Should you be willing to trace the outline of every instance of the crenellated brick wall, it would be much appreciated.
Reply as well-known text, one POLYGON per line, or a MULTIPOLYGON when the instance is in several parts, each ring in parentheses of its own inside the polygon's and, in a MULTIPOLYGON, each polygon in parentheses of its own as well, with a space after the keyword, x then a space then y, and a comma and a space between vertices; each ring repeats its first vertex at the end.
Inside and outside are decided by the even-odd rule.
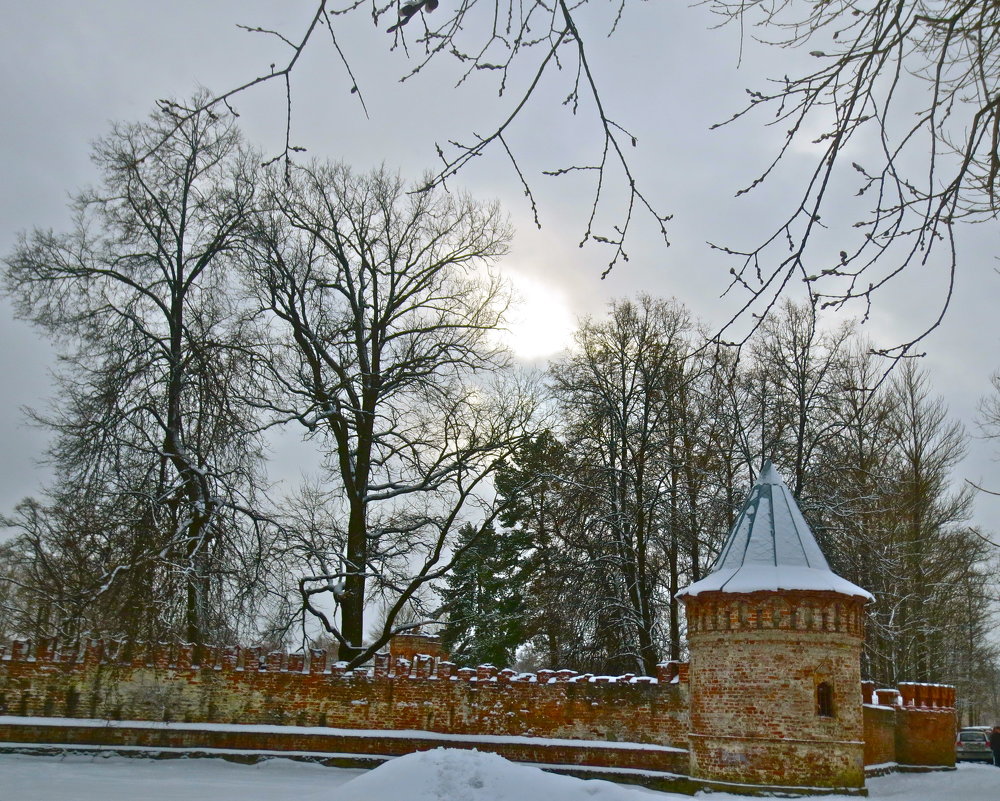
POLYGON ((372 669, 346 671, 343 663, 330 663, 322 650, 308 654, 262 653, 260 648, 205 648, 197 661, 192 646, 127 647, 121 644, 89 641, 82 648, 62 653, 50 643, 15 642, 0 659, 0 711, 9 715, 71 717, 158 721, 323 726, 351 729, 401 729, 469 735, 509 735, 645 743, 686 748, 688 721, 686 664, 662 664, 658 677, 590 675, 566 670, 522 674, 488 665, 465 669, 432 655, 415 653, 411 659, 378 654, 372 669))
POLYGON ((897 765, 906 768, 937 767, 952 767, 955 763, 955 750, 954 743, 957 726, 955 688, 949 685, 901 683, 898 688, 874 689, 874 684, 865 682, 862 693, 864 723, 865 765, 897 765))
MULTIPOLYGON (((517 759, 687 773, 690 721, 689 665, 675 662, 659 665, 658 676, 597 676, 565 670, 522 674, 488 665, 460 669, 446 659, 428 635, 413 635, 393 643, 390 653, 378 655, 371 669, 349 671, 319 650, 306 654, 265 653, 259 648, 206 648, 198 655, 190 645, 127 646, 116 642, 88 641, 82 647, 63 651, 52 642, 16 642, 0 649, 0 716, 167 722, 163 731, 127 723, 112 729, 83 723, 77 727, 54 720, 34 726, 25 720, 0 722, 0 741, 156 745, 197 748, 240 748, 394 754, 440 745, 434 734, 459 747, 488 748, 517 759), (224 724, 256 724, 253 730, 224 724)), ((947 766, 954 765, 954 688, 938 685, 903 684, 897 689, 880 689, 863 682, 857 704, 863 720, 864 765, 947 766)), ((782 665, 791 678, 797 668, 786 656, 767 669, 747 663, 736 671, 750 686, 782 665)), ((777 737, 797 739, 795 731, 774 730, 777 737)), ((731 656, 724 664, 740 665, 738 648, 731 656)), ((710 703, 711 691, 699 703, 710 703)))

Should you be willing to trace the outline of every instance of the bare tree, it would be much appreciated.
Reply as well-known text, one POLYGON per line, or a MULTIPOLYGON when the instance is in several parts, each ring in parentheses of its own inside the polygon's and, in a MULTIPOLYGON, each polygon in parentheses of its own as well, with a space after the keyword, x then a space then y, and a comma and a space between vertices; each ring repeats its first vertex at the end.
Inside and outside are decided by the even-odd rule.
MULTIPOLYGON (((136 592, 162 585, 152 574, 171 575, 183 600, 183 637, 198 644, 205 641, 211 598, 232 568, 241 512, 252 504, 259 453, 254 415, 239 399, 252 394, 247 325, 234 301, 229 255, 246 222, 254 194, 251 157, 244 153, 232 117, 209 111, 187 116, 165 100, 145 123, 116 125, 95 147, 93 159, 101 172, 101 186, 75 196, 75 227, 66 235, 40 230, 24 237, 6 261, 3 283, 20 316, 38 324, 61 348, 57 395, 49 411, 35 411, 35 419, 56 433, 50 456, 58 474, 52 502, 87 513, 73 517, 50 505, 45 523, 45 505, 26 506, 13 521, 35 545, 35 556, 41 560, 76 527, 84 542, 91 537, 86 579, 78 588, 78 602, 131 585, 136 592), (91 520, 99 509, 108 513, 103 522, 91 520)), ((149 603, 171 607, 176 597, 149 599, 149 603)))
MULTIPOLYGON (((990 379, 992 390, 989 394, 980 399, 978 410, 978 416, 977 425, 983 437, 994 442, 1000 439, 1000 372, 995 372, 990 379)), ((993 495, 1000 495, 995 488, 985 487, 969 482, 977 491, 993 495)), ((995 547, 1000 548, 1000 542, 991 542, 995 547)))
POLYGON ((768 179, 796 142, 812 141, 816 163, 793 210, 763 242, 749 250, 724 249, 743 260, 732 281, 748 291, 747 308, 756 303, 770 309, 792 280, 803 280, 820 306, 839 308, 857 300, 867 309, 878 291, 906 280, 911 265, 929 265, 939 250, 945 274, 938 316, 912 339, 884 351, 887 355, 910 356, 914 345, 939 324, 951 300, 956 268, 954 226, 959 220, 979 221, 996 219, 1000 169, 1000 23, 993 3, 958 0, 877 0, 862 5, 848 0, 814 3, 797 0, 705 0, 712 11, 753 31, 755 37, 781 48, 809 47, 817 67, 787 74, 762 91, 751 91, 748 107, 734 116, 730 123, 761 107, 771 107, 784 138, 774 160, 743 192, 749 191, 768 179), (854 219, 842 219, 843 207, 854 208, 841 192, 852 174, 860 205, 854 219), (855 162, 844 156, 848 144, 867 146, 855 162), (836 232, 834 241, 823 233, 831 224, 836 232))
POLYGON ((794 494, 801 505, 807 500, 808 473, 823 450, 839 433, 839 422, 834 411, 841 388, 838 384, 842 353, 852 332, 852 325, 848 323, 831 330, 823 330, 814 308, 786 300, 774 314, 762 323, 752 344, 752 363, 748 375, 750 382, 759 388, 760 413, 752 418, 760 431, 760 455, 783 465, 794 494))
POLYGON ((901 673, 932 681, 942 680, 937 675, 947 640, 944 610, 954 611, 959 580, 983 554, 983 543, 964 525, 971 513, 971 488, 951 492, 950 472, 965 454, 966 440, 964 429, 950 418, 942 399, 931 396, 926 375, 907 362, 894 378, 891 390, 893 447, 896 467, 895 518, 893 529, 896 579, 880 601, 892 603, 893 668, 901 673))
POLYGON ((567 445, 578 468, 571 477, 592 499, 586 529, 595 548, 593 567, 605 577, 605 596, 597 601, 604 605, 618 651, 613 666, 652 672, 659 658, 658 630, 662 605, 668 609, 675 648, 679 648, 679 614, 672 596, 681 588, 678 554, 682 549, 677 442, 680 433, 678 396, 685 381, 691 323, 686 310, 676 304, 643 297, 638 302, 616 301, 606 321, 584 321, 577 335, 578 351, 550 368, 556 399, 565 422, 567 445), (672 586, 663 587, 664 572, 672 586))
POLYGON ((452 536, 464 522, 485 530, 497 514, 489 477, 522 436, 532 406, 515 387, 496 394, 489 385, 508 360, 495 335, 507 303, 503 284, 486 268, 505 251, 510 230, 497 208, 439 192, 408 194, 402 180, 384 170, 357 176, 344 166, 314 165, 269 173, 267 210, 259 215, 253 249, 246 250, 246 270, 274 339, 269 359, 277 419, 298 422, 325 453, 339 511, 328 541, 343 547, 306 550, 312 572, 298 578, 303 608, 339 641, 341 659, 357 665, 386 642, 396 628, 396 619, 425 583, 442 577, 456 553, 447 551, 452 536), (373 598, 388 596, 384 627, 365 645, 365 610, 373 598))
POLYGON ((683 324, 672 338, 648 319, 661 320, 671 305, 645 299, 633 304, 618 301, 607 318, 583 324, 577 351, 550 367, 562 441, 547 436, 524 448, 497 480, 501 491, 517 498, 500 521, 526 535, 520 585, 529 626, 525 633, 534 656, 595 670, 649 669, 639 656, 646 640, 660 653, 679 654, 682 631, 668 600, 685 581, 696 579, 713 559, 764 457, 775 457, 793 478, 809 524, 824 543, 836 571, 876 594, 866 633, 864 664, 869 676, 881 682, 959 680, 970 698, 969 710, 987 708, 988 694, 977 689, 974 676, 991 677, 996 655, 987 638, 995 612, 990 592, 995 571, 987 535, 967 524, 970 494, 953 490, 954 470, 964 450, 964 435, 929 392, 926 378, 909 362, 887 381, 878 355, 847 326, 826 329, 807 307, 790 305, 760 328, 741 362, 730 349, 709 347, 683 324), (652 598, 655 618, 644 641, 641 596, 652 598))

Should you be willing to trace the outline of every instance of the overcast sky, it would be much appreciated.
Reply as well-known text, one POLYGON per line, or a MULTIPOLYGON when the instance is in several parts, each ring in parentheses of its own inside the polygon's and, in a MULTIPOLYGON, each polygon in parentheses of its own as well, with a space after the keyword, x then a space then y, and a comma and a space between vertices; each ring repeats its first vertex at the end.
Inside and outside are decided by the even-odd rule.
MULTIPOLYGON (((671 246, 665 249, 650 221, 642 220, 629 247, 631 259, 600 281, 607 257, 601 248, 578 248, 589 207, 589 174, 553 180, 540 171, 587 160, 599 143, 586 105, 574 119, 560 103, 567 91, 565 72, 548 82, 507 137, 539 199, 543 229, 536 231, 519 180, 500 153, 479 160, 449 185, 504 203, 518 230, 511 255, 501 266, 526 299, 512 343, 526 356, 543 361, 566 344, 575 317, 602 312, 610 298, 646 293, 676 297, 711 327, 721 325, 732 313, 734 298, 720 298, 731 264, 706 245, 707 240, 749 247, 790 208, 814 153, 803 147, 761 192, 737 200, 733 195, 767 164, 780 133, 756 120, 710 133, 709 127, 738 109, 747 89, 783 72, 794 55, 745 44, 741 63, 738 29, 714 29, 706 9, 665 0, 630 5, 616 35, 606 39, 607 22, 594 15, 588 45, 609 114, 638 137, 633 160, 643 189, 660 209, 675 215, 669 226, 671 246)), ((9 253, 18 232, 35 227, 65 229, 68 195, 96 178, 88 157, 91 141, 105 134, 110 120, 140 120, 159 97, 187 97, 199 84, 219 93, 241 83, 283 58, 280 43, 237 29, 237 23, 298 33, 310 8, 308 0, 295 3, 114 0, 88 3, 8 3, 0 36, 3 178, 0 196, 0 252, 9 253)), ((361 170, 384 163, 414 178, 435 165, 435 143, 489 131, 510 104, 499 104, 490 75, 478 75, 456 90, 456 64, 444 60, 402 85, 396 79, 408 69, 405 54, 387 52, 391 36, 372 27, 363 10, 339 35, 368 106, 367 119, 330 47, 309 50, 294 75, 293 141, 318 158, 341 159, 361 170)), ((932 384, 973 434, 977 400, 989 390, 989 375, 1000 366, 997 344, 1000 280, 995 271, 996 225, 965 228, 960 234, 958 282, 950 316, 925 344, 932 384)), ((20 407, 51 402, 51 349, 30 326, 14 320, 8 304, 0 302, 0 514, 43 482, 44 433, 27 427, 20 407)), ((927 268, 881 297, 865 333, 887 346, 911 338, 931 319, 945 283, 941 272, 927 268)), ((235 101, 248 140, 270 154, 281 146, 285 111, 279 86, 257 90, 235 101)), ((974 439, 961 475, 1000 489, 1000 477, 990 444, 974 439)), ((979 504, 978 521, 990 528, 999 504, 979 504)))

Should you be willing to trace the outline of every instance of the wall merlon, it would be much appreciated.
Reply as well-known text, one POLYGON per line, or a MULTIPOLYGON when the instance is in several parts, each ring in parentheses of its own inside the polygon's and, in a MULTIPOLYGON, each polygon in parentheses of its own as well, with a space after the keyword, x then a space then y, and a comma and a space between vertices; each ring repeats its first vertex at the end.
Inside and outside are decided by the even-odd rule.
POLYGON ((155 652, 156 644, 152 643, 138 643, 130 652, 130 657, 129 664, 134 667, 155 667, 155 652))
POLYGON ((92 666, 101 663, 104 658, 104 642, 100 639, 88 639, 84 641, 83 647, 78 653, 82 655, 82 660, 78 656, 78 662, 81 661, 84 666, 92 666))
POLYGON ((236 670, 241 669, 246 672, 251 671, 259 671, 261 666, 261 658, 262 648, 253 646, 239 649, 240 663, 236 670))
POLYGON ((688 683, 689 671, 689 662, 673 661, 664 662, 657 665, 657 680, 659 684, 680 683, 688 683))
MULTIPOLYGON (((213 646, 191 647, 190 661, 191 669, 197 669, 222 672, 235 670, 236 664, 236 652, 232 653, 231 658, 227 658, 227 652, 233 646, 213 646)), ((188 658, 185 654, 184 659, 188 658)))
POLYGON ((51 663, 56 661, 56 641, 52 638, 41 638, 36 642, 34 654, 36 661, 51 663))
POLYGON ((902 699, 901 706, 913 708, 936 709, 953 709, 955 705, 955 690, 953 686, 947 685, 904 682, 898 685, 899 693, 902 699))
MULTIPOLYGON (((171 667, 180 670, 191 670, 194 665, 194 646, 189 643, 180 643, 175 649, 171 667)), ((210 656, 209 649, 206 648, 203 658, 206 667, 210 668, 214 666, 209 659, 210 656)))
POLYGON ((239 658, 239 648, 236 646, 223 646, 217 654, 217 661, 215 667, 221 671, 233 672, 237 670, 239 658))
POLYGON ((899 691, 895 688, 880 688, 875 690, 875 694, 877 699, 876 704, 884 706, 894 706, 898 705, 900 700, 899 691))
POLYGON ((158 670, 166 670, 174 660, 171 657, 171 648, 169 644, 161 643, 152 644, 149 655, 149 663, 158 670))
POLYGON ((121 641, 112 639, 102 639, 100 647, 101 660, 101 664, 123 665, 127 665, 131 663, 131 658, 129 655, 128 646, 121 641))
POLYGON ((416 654, 414 660, 414 673, 416 678, 423 679, 430 678, 434 672, 435 664, 433 657, 426 654, 416 654))
POLYGON ((310 649, 309 654, 309 673, 315 675, 326 673, 328 655, 326 649, 310 649))

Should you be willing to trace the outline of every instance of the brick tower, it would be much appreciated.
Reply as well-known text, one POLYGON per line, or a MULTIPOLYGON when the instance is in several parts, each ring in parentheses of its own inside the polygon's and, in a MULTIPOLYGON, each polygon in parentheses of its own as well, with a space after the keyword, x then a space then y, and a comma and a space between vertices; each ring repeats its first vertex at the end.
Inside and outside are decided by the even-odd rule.
POLYGON ((789 788, 862 788, 864 781, 860 656, 863 634, 863 607, 873 596, 831 571, 793 497, 772 465, 767 461, 710 573, 678 594, 686 606, 690 655, 690 775, 710 782, 762 785, 789 788))

